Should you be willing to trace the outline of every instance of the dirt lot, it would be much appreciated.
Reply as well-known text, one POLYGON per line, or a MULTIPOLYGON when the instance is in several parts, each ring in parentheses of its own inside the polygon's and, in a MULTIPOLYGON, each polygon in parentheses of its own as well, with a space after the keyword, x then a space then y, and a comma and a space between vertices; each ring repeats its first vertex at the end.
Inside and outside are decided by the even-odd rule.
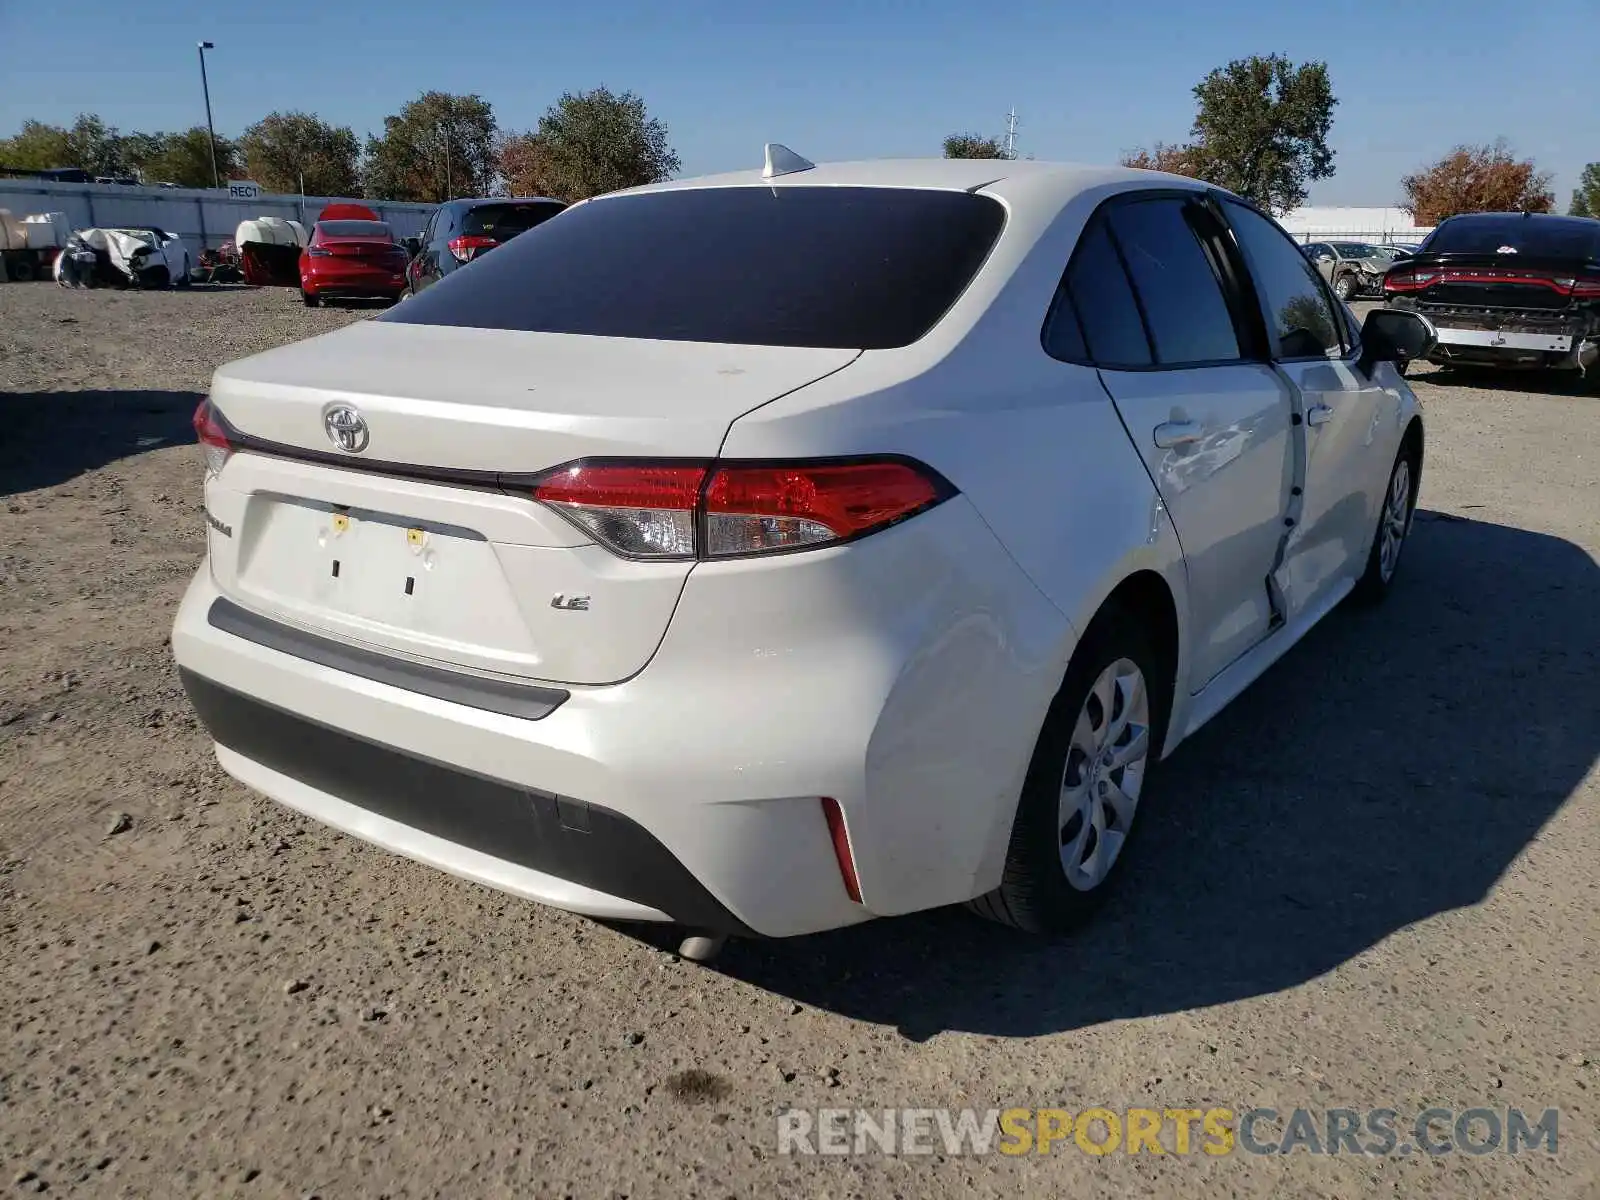
POLYGON ((1416 382, 1431 421, 1421 512, 1397 592, 1379 613, 1338 613, 1170 762, 1131 886, 1099 925, 1067 944, 1036 944, 957 913, 936 913, 793 942, 735 944, 708 970, 627 933, 509 899, 362 846, 252 796, 220 773, 178 687, 166 644, 174 604, 203 550, 190 414, 218 363, 370 314, 303 309, 293 292, 70 293, 48 285, 0 286, 0 1188, 95 1196, 1017 1195, 1594 1196, 1600 1193, 1600 886, 1600 440, 1600 404, 1545 385, 1424 375, 1416 382), (1560 1110, 1559 1153, 1387 1157, 1089 1155, 1064 1142, 1050 1156, 794 1158, 777 1154, 775 1112, 789 1106, 949 1106, 1394 1108, 1405 1122, 1423 1107, 1560 1110))

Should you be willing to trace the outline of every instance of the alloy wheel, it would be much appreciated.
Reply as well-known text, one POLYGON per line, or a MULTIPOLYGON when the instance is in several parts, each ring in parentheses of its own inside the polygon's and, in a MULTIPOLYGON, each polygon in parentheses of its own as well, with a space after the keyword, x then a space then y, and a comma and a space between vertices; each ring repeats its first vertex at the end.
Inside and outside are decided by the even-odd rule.
POLYGON ((1380 530, 1379 569, 1381 578, 1386 584, 1392 578, 1408 531, 1410 514, 1410 468, 1408 459, 1402 458, 1396 464, 1385 501, 1380 530))
POLYGON ((1104 882, 1123 849, 1135 815, 1150 753, 1150 696, 1140 667, 1128 658, 1120 658, 1100 673, 1082 706, 1071 736, 1061 786, 1059 817, 1061 863, 1069 884, 1078 891, 1090 891, 1104 882))

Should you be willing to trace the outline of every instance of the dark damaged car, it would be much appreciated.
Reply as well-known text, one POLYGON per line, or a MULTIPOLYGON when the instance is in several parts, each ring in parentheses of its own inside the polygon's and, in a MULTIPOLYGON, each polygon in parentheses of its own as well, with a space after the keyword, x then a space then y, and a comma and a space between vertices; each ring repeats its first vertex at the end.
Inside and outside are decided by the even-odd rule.
POLYGON ((1600 379, 1600 220, 1540 214, 1481 213, 1456 216, 1442 221, 1413 257, 1396 262, 1384 276, 1383 291, 1387 305, 1418 312, 1435 324, 1439 341, 1429 357, 1438 364, 1581 371, 1588 381, 1600 379))

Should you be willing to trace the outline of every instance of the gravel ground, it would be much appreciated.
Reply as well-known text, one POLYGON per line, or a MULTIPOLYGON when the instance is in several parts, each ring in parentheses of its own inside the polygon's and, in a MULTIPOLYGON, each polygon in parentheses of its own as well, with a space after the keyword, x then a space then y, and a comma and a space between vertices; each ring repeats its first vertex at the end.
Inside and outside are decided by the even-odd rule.
POLYGON ((1135 870, 1114 911, 1073 941, 1050 946, 944 911, 786 943, 733 943, 711 970, 681 962, 657 941, 501 896, 368 848, 254 797, 220 773, 178 687, 166 643, 175 602, 202 552, 198 467, 186 424, 216 364, 371 314, 302 308, 292 291, 90 292, 0 286, 0 1144, 0 1188, 93 1196, 916 1195, 1159 1194, 1585 1197, 1600 1194, 1600 928, 1595 863, 1600 860, 1600 461, 1594 401, 1534 381, 1420 376, 1431 436, 1419 520, 1396 593, 1378 613, 1338 613, 1167 764, 1135 870), (775 1112, 787 1106, 1394 1108, 1404 1119, 1425 1107, 1560 1108, 1560 1153, 1366 1157, 1085 1155, 1067 1141, 1046 1156, 797 1158, 777 1154, 775 1112))

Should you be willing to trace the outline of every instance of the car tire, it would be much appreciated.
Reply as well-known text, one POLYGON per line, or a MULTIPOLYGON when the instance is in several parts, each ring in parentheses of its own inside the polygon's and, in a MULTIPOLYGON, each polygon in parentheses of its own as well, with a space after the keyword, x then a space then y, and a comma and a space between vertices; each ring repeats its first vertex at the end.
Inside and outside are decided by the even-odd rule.
POLYGON ((302 290, 301 294, 304 305, 309 308, 313 308, 318 307, 321 302, 319 297, 314 294, 302 290))
POLYGON ((1345 274, 1335 280, 1333 287, 1334 294, 1342 302, 1347 303, 1356 298, 1358 290, 1356 282, 1352 276, 1345 274))
POLYGON ((1078 928, 1098 910, 1126 871, 1125 864, 1166 729, 1171 697, 1171 671, 1142 622, 1120 609, 1108 610, 1095 619, 1078 647, 1043 723, 1019 800, 1000 887, 967 905, 980 916, 1033 933, 1059 936, 1078 928))
POLYGON ((1420 463, 1415 444, 1408 439, 1402 446, 1393 465, 1384 494, 1365 570, 1352 591, 1351 598, 1358 605, 1374 605, 1387 597, 1397 573, 1400 557, 1412 526, 1420 479, 1420 463))

